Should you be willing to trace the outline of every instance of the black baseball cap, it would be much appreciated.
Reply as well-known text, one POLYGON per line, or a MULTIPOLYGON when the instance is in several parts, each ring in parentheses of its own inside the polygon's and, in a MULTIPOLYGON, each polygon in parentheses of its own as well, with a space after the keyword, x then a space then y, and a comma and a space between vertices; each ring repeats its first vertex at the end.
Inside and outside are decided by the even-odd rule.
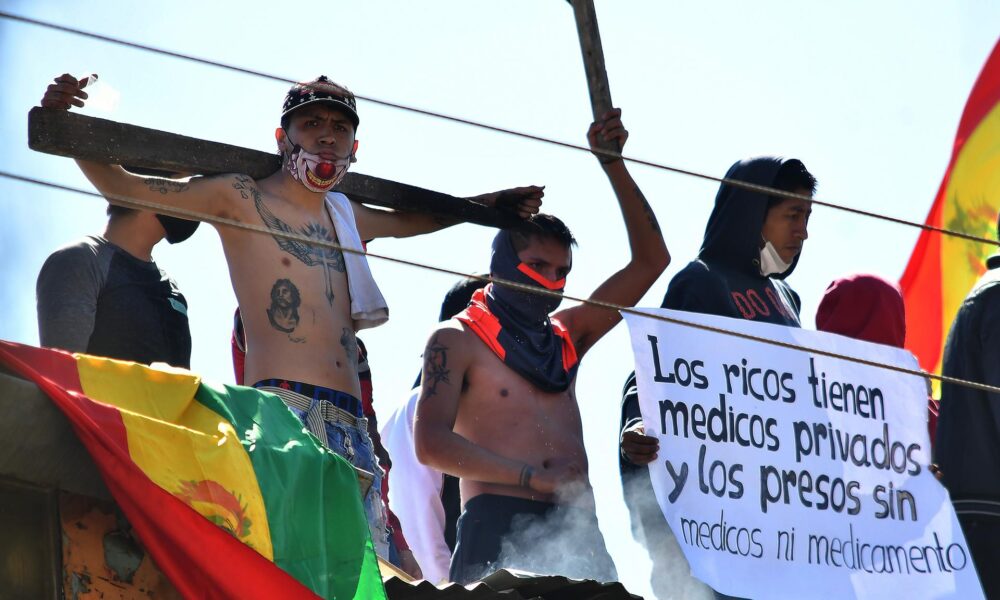
POLYGON ((285 97, 282 109, 282 117, 303 106, 316 103, 324 103, 331 104, 345 112, 353 123, 356 130, 359 124, 359 119, 356 109, 356 101, 354 95, 344 86, 337 84, 323 75, 309 82, 299 83, 292 86, 285 97))

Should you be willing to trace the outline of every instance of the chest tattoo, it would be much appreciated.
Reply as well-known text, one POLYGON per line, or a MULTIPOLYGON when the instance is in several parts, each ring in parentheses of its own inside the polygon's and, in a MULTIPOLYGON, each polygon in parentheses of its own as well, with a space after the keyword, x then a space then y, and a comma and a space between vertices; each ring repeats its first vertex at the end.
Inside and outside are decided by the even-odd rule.
POLYGON ((271 300, 270 306, 266 311, 271 327, 288 335, 289 340, 295 343, 301 343, 305 341, 305 337, 296 337, 292 335, 300 321, 299 310, 301 303, 299 290, 290 279, 278 279, 272 287, 270 296, 271 300))
MULTIPOLYGON (((319 266, 323 270, 326 288, 325 292, 328 302, 332 307, 335 296, 332 283, 333 271, 344 273, 346 269, 343 252, 337 249, 317 246, 299 241, 273 235, 279 249, 295 257, 306 266, 319 266)), ((318 241, 336 243, 329 227, 317 221, 309 221, 297 230, 276 216, 264 203, 262 195, 251 178, 244 176, 237 176, 233 186, 245 200, 252 198, 257 212, 268 229, 279 233, 298 234, 318 241)))

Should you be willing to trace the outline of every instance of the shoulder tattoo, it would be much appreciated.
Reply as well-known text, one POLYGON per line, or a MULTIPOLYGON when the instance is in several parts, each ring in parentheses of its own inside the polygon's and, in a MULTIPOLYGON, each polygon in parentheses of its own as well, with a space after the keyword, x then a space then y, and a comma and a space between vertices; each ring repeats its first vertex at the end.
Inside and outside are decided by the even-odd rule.
POLYGON ((439 334, 435 333, 425 349, 424 364, 425 389, 427 389, 426 397, 431 397, 435 395, 438 384, 442 383, 450 383, 450 370, 447 363, 447 357, 448 347, 438 342, 439 334))

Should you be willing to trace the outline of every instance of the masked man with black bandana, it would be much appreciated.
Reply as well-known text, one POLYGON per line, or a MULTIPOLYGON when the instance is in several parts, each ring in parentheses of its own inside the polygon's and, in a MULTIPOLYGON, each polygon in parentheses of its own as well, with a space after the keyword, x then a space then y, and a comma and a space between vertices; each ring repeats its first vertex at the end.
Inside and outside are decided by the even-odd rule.
MULTIPOLYGON (((597 525, 575 385, 580 360, 621 318, 618 312, 585 304, 554 313, 562 298, 535 294, 497 283, 475 293, 467 310, 438 327, 426 346, 414 431, 417 459, 433 468, 459 477, 463 504, 449 578, 460 583, 472 582, 499 568, 517 568, 533 572, 609 581, 618 577, 597 525)), ((639 301, 667 266, 669 258, 656 217, 622 161, 599 157, 616 195, 625 222, 631 254, 629 263, 599 286, 590 298, 630 307, 639 301)), ((558 218, 538 214, 519 227, 501 232, 494 239, 490 273, 495 277, 561 293, 572 265, 573 235, 558 218)), ((623 145, 628 135, 616 109, 591 126, 587 137, 593 149, 599 136, 623 145)))
MULTIPOLYGON (((800 327, 798 296, 784 280, 795 269, 805 239, 812 204, 806 200, 767 195, 724 184, 719 189, 698 257, 672 278, 662 304, 665 308, 800 327)), ((688 571, 671 563, 670 556, 681 556, 654 496, 646 466, 657 458, 658 446, 656 438, 644 435, 635 377, 633 372, 624 386, 620 430, 620 470, 625 499, 630 511, 633 533, 648 549, 653 565, 652 587, 655 594, 665 596, 678 592, 674 575, 688 571)), ((725 178, 770 187, 810 197, 815 193, 816 180, 799 160, 762 157, 736 162, 726 174, 725 178)))
POLYGON ((171 244, 181 242, 193 235, 199 223, 145 211, 108 205, 109 220, 103 236, 88 236, 74 244, 61 248, 48 257, 39 273, 36 289, 40 345, 148 364, 160 362, 183 368, 190 368, 191 342, 186 301, 173 280, 158 268, 151 255, 153 247, 165 238, 171 244))
MULTIPOLYGON (((244 174, 225 174, 181 180, 136 177, 117 166, 78 159, 78 166, 94 186, 108 198, 129 198, 266 228, 271 235, 230 226, 216 225, 245 327, 246 344, 245 377, 253 386, 278 395, 323 445, 353 463, 363 484, 363 499, 376 551, 386 557, 388 546, 381 496, 381 471, 374 456, 362 407, 355 331, 385 323, 389 311, 363 255, 329 247, 331 243, 362 251, 361 241, 382 237, 407 237, 438 230, 459 222, 430 215, 371 209, 332 190, 357 159, 359 115, 353 93, 322 75, 313 81, 293 85, 286 94, 274 138, 283 166, 272 175, 256 180, 244 174), (281 235, 294 233, 326 246, 291 240, 281 235)), ((523 218, 538 211, 543 190, 535 186, 478 196, 469 200, 495 207, 498 198, 511 199, 505 206, 523 218)), ((41 106, 65 110, 73 106, 83 107, 87 94, 77 79, 65 73, 47 88, 41 106)))

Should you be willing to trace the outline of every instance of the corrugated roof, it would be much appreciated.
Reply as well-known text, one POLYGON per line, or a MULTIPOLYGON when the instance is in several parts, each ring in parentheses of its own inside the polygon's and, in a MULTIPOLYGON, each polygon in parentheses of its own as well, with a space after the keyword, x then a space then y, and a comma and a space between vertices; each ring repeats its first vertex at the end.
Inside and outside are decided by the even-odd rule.
POLYGON ((629 593, 620 582, 603 583, 590 580, 577 580, 559 576, 544 576, 515 571, 500 570, 469 586, 453 584, 438 587, 426 581, 409 583, 397 577, 390 577, 384 581, 389 600, 490 600, 494 599, 513 600, 643 600, 640 596, 629 593))

